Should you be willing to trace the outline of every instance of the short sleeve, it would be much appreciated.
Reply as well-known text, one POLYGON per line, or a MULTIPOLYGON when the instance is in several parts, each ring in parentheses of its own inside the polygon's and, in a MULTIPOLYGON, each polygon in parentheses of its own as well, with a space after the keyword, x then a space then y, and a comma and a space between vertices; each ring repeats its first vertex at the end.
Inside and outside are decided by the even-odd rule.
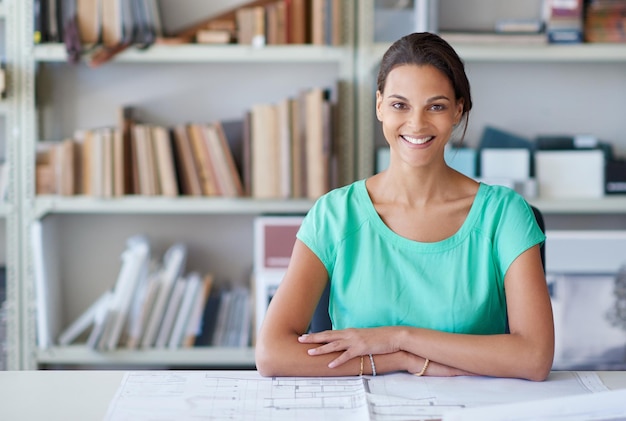
POLYGON ((500 271, 504 276, 510 266, 517 257, 527 250, 536 245, 541 244, 545 241, 545 235, 538 224, 533 211, 525 199, 515 192, 512 191, 501 200, 501 205, 496 207, 498 213, 497 217, 498 225, 495 231, 494 244, 494 252, 497 256, 500 271))

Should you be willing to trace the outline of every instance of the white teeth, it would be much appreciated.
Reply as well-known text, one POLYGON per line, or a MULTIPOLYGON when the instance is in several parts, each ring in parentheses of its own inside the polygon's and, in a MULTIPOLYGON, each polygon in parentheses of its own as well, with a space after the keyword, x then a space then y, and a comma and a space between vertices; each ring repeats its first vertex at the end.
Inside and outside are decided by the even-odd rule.
POLYGON ((410 143, 419 145, 424 144, 428 142, 433 138, 432 136, 420 138, 415 138, 407 136, 401 136, 410 143))

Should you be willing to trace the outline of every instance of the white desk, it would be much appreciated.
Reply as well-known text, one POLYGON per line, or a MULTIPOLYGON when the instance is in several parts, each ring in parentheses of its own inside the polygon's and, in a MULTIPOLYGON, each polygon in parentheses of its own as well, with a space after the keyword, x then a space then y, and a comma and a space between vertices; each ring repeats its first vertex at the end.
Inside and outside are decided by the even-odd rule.
MULTIPOLYGON (((84 421, 97 420, 102 420, 106 413, 110 402, 118 388, 123 377, 125 371, 5 371, 0 373, 0 420, 6 421, 23 420, 71 421, 76 420, 84 421)), ((626 371, 622 372, 598 372, 601 379, 609 389, 626 389, 626 371)), ((449 382, 454 382, 455 378, 450 378, 449 382)))

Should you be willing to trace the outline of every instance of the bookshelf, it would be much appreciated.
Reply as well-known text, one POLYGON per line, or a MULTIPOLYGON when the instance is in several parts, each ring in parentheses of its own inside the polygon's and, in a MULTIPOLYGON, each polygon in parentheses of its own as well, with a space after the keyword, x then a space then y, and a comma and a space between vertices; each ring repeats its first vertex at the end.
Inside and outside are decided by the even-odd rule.
MULTIPOLYGON (((68 57, 62 44, 32 45, 34 0, 4 0, 0 2, 0 19, 4 19, 9 95, 0 105, 0 114, 5 121, 5 158, 13 163, 8 203, 0 206, 0 224, 4 224, 5 257, 7 266, 9 369, 27 369, 63 367, 179 367, 246 368, 254 365, 253 349, 215 348, 97 352, 79 345, 38 349, 36 341, 34 270, 29 231, 32 222, 41 220, 52 234, 53 254, 58 263, 63 307, 62 324, 67 325, 114 282, 119 268, 119 256, 126 238, 143 230, 151 236, 157 257, 175 240, 188 241, 192 255, 188 266, 201 271, 210 270, 221 280, 241 279, 252 264, 253 218, 263 214, 304 214, 313 203, 307 199, 274 200, 180 197, 174 198, 133 196, 111 199, 35 195, 35 149, 40 140, 60 140, 77 128, 94 127, 115 123, 115 107, 127 103, 138 106, 147 121, 168 125, 183 121, 207 121, 231 118, 256 101, 273 101, 310 85, 342 80, 339 122, 341 180, 347 182, 373 174, 375 147, 381 142, 374 119, 374 84, 378 62, 389 44, 373 41, 374 0, 344 0, 343 45, 335 47, 307 45, 254 47, 241 45, 152 45, 148 50, 129 49, 97 69, 89 69, 84 62, 74 66, 66 63, 68 57), (196 90, 201 93, 191 101, 184 99, 196 90)), ((626 123, 620 113, 626 75, 626 44, 500 46, 502 45, 454 45, 468 66, 476 103, 466 141, 473 143, 485 123, 508 127, 530 137, 549 128, 558 131, 587 128, 616 143, 617 154, 626 154, 626 123), (581 96, 594 104, 604 104, 601 112, 577 105, 570 87, 581 88, 581 96), (557 100, 547 106, 534 100, 544 90, 557 100), (545 116, 548 106, 564 109, 560 115, 545 116), (590 84, 590 73, 601 75, 590 84)), ((618 196, 592 200, 531 200, 547 217, 548 227, 554 220, 562 229, 596 227, 600 220, 614 228, 626 228, 626 198, 618 196)), ((188 16, 194 5, 245 3, 234 0, 208 2, 185 0, 179 8, 188 16)))
POLYGON ((22 116, 18 113, 19 89, 17 81, 19 65, 17 63, 20 53, 18 42, 20 37, 15 20, 16 10, 5 0, 0 3, 0 22, 3 28, 0 32, 0 42, 3 46, 2 61, 6 76, 5 81, 6 96, 0 100, 0 150, 2 150, 2 160, 9 166, 6 199, 0 202, 0 242, 1 240, 0 262, 6 269, 6 289, 5 314, 6 320, 3 356, 5 360, 4 368, 8 370, 20 369, 24 356, 21 344, 21 322, 24 309, 21 292, 21 267, 19 263, 21 254, 20 229, 21 220, 18 171, 20 140, 16 129, 22 116))
MULTIPOLYGON (((463 44, 457 42, 452 44, 465 62, 472 87, 475 105, 471 117, 465 142, 471 146, 477 143, 483 123, 512 130, 531 139, 539 133, 560 133, 585 132, 598 133, 600 138, 614 143, 617 156, 626 156, 626 141, 621 133, 626 129, 624 121, 619 114, 619 103, 626 81, 626 44, 529 45, 463 44), (604 122, 601 126, 591 118, 580 121, 580 117, 592 113, 586 106, 590 103, 603 103, 615 108, 600 119, 604 122), (553 107, 562 107, 563 115, 554 114, 549 120, 532 110, 539 108, 545 112, 546 108, 532 100, 536 98, 540 101, 550 101, 553 107), (576 89, 586 92, 577 97, 571 93, 576 89), (537 127, 533 127, 533 117, 537 117, 537 127), (528 120, 519 117, 528 113, 528 120), (594 71, 600 75, 594 79, 594 71), (608 81, 602 81, 604 75, 608 81)), ((374 0, 364 0, 358 9, 357 50, 357 63, 356 70, 358 103, 357 124, 357 136, 359 143, 357 162, 357 177, 365 177, 374 173, 375 147, 385 144, 373 113, 376 74, 379 61, 391 43, 375 41, 371 29, 374 25, 376 9, 374 0)), ((594 200, 553 200, 538 198, 529 200, 551 220, 566 216, 578 215, 591 224, 607 215, 619 220, 626 219, 626 202, 622 196, 606 197, 594 200)), ((578 218, 575 228, 587 228, 578 218)))
MULTIPOLYGON (((21 110, 20 139, 19 200, 25 211, 20 222, 20 253, 25 257, 20 268, 20 318, 20 350, 19 369, 70 367, 149 367, 254 368, 253 348, 203 347, 173 350, 156 349, 95 351, 83 345, 55 346, 41 350, 37 345, 34 268, 29 227, 32 221, 42 221, 50 249, 45 254, 56 263, 60 286, 61 326, 67 326, 105 290, 113 285, 120 268, 120 255, 127 237, 144 232, 150 238, 153 257, 157 258, 176 241, 187 243, 189 250, 186 271, 212 272, 220 284, 247 282, 252 262, 253 221, 256 216, 268 214, 304 214, 313 203, 310 199, 268 199, 209 197, 165 197, 127 196, 109 199, 83 196, 67 197, 35 194, 35 151, 40 140, 61 140, 78 129, 116 124, 116 107, 131 104, 141 111, 140 119, 155 124, 170 126, 186 121, 209 122, 240 116, 255 103, 272 102, 311 87, 338 84, 340 102, 337 119, 338 160, 342 163, 338 176, 342 183, 354 180, 354 109, 353 98, 355 1, 342 1, 343 15, 341 24, 344 42, 340 46, 294 45, 256 47, 233 44, 216 46, 195 44, 165 45, 156 44, 145 50, 130 48, 95 70, 86 66, 87 57, 76 65, 68 64, 64 45, 57 43, 32 45, 34 0, 14 2, 10 9, 20 35, 16 43, 21 49, 18 106, 21 110)), ((181 3, 173 20, 180 20, 183 15, 197 19, 192 8, 219 8, 216 4, 187 0, 181 3)), ((240 0, 223 0, 221 8, 226 9, 246 3, 240 0)))

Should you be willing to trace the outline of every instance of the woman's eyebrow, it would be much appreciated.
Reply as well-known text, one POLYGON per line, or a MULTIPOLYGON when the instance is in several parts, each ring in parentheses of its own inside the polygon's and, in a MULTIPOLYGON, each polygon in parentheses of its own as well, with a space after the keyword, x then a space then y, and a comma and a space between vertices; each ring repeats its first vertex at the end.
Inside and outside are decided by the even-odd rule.
MULTIPOLYGON (((443 95, 437 95, 427 99, 426 103, 436 102, 434 101, 443 100, 450 101, 450 100, 447 96, 443 95)), ((404 101, 408 101, 409 100, 405 97, 399 94, 391 94, 387 97, 397 99, 404 101)))

